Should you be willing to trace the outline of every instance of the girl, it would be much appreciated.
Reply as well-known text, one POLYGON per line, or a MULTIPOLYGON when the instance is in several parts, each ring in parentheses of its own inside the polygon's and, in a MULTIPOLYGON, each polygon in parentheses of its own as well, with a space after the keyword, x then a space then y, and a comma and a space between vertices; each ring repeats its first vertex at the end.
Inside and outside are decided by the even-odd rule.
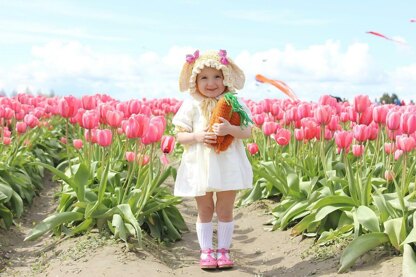
MULTIPOLYGON (((172 120, 177 132, 177 141, 184 145, 184 151, 177 175, 174 192, 175 196, 190 197, 195 197, 198 211, 198 216, 196 226, 197 235, 201 250, 200 263, 201 268, 226 268, 233 267, 233 262, 230 258, 229 253, 234 228, 233 213, 234 201, 238 190, 251 188, 253 175, 251 166, 246 155, 242 140, 251 136, 251 125, 245 128, 233 125, 221 117, 222 123, 214 124, 212 128, 213 132, 208 132, 208 126, 213 108, 224 93, 243 88, 245 79, 243 71, 227 56, 225 50, 219 51, 210 51, 200 56, 198 50, 192 55, 187 55, 185 63, 181 72, 179 83, 181 91, 189 91, 191 98, 185 100, 172 120), (228 134, 232 135, 234 139, 230 146, 223 152, 216 153, 211 144, 216 142, 217 136, 223 136, 228 134), (213 250, 213 228, 212 219, 215 210, 218 221, 217 238, 218 236, 217 251, 213 250)), ((243 102, 239 101, 247 115, 251 115, 249 110, 243 102)))

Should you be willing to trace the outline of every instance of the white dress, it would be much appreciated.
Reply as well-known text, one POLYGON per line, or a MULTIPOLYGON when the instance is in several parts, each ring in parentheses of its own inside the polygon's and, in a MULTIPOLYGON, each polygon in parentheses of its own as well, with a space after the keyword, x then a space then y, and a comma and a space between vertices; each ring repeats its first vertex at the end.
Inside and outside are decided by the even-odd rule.
MULTIPOLYGON (((189 197, 202 196, 211 191, 222 191, 248 189, 252 187, 253 175, 252 168, 246 154, 242 139, 234 139, 227 150, 217 153, 212 148, 205 146, 202 142, 184 146, 184 151, 177 174, 174 191, 175 196, 189 197)), ((203 117, 200 105, 200 101, 196 99, 187 99, 183 103, 171 122, 176 126, 183 128, 190 132, 199 132, 204 130, 207 124, 203 117)), ((251 112, 244 103, 239 98, 239 102, 251 119, 251 112)))

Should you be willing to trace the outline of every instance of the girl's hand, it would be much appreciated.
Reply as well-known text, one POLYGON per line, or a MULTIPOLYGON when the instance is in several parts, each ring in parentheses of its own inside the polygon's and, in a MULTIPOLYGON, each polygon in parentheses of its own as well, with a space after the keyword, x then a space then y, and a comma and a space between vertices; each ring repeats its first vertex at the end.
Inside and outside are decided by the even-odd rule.
POLYGON ((195 140, 198 143, 203 143, 210 146, 212 143, 216 143, 217 136, 212 132, 208 132, 204 131, 205 132, 199 132, 194 134, 195 140))
POLYGON ((221 117, 219 117, 219 120, 223 123, 215 123, 213 126, 213 130, 215 135, 220 136, 224 136, 230 133, 232 126, 230 122, 225 119, 221 117))

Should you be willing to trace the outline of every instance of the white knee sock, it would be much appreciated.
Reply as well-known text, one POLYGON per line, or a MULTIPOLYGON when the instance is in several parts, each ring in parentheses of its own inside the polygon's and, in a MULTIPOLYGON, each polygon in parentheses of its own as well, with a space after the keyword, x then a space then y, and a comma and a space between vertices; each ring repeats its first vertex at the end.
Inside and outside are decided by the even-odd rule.
POLYGON ((213 248, 212 237, 213 239, 213 226, 212 222, 204 223, 197 222, 196 225, 196 230, 199 243, 202 250, 211 249, 213 248))
POLYGON ((234 221, 226 222, 224 222, 218 221, 218 235, 217 233, 218 239, 218 249, 224 248, 226 249, 230 249, 234 228, 234 221))

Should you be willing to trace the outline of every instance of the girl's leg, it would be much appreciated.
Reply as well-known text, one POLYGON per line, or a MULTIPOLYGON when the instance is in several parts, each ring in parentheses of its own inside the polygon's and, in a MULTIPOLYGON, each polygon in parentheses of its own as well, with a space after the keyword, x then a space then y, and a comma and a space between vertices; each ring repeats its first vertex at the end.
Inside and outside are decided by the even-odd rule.
POLYGON ((231 245, 232 237, 234 229, 233 213, 234 205, 235 200, 237 191, 225 191, 221 192, 217 192, 216 197, 217 197, 216 208, 216 212, 218 219, 218 249, 229 249, 231 245))
POLYGON ((217 266, 216 258, 213 250, 213 230, 212 219, 214 211, 213 192, 209 192, 205 194, 207 195, 195 197, 197 203, 198 213, 198 217, 196 225, 196 229, 197 235, 201 250, 200 264, 201 268, 216 268, 217 266))

